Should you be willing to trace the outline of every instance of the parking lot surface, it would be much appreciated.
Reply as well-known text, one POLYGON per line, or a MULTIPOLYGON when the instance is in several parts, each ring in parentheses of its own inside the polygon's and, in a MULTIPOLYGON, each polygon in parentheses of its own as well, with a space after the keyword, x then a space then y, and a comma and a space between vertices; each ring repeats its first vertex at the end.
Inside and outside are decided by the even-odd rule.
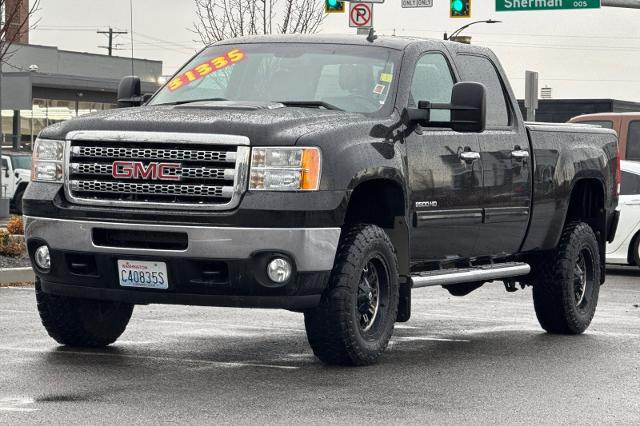
POLYGON ((62 348, 47 336, 37 317, 33 288, 0 289, 0 423, 176 423, 199 424, 205 422, 262 423, 432 423, 445 424, 530 423, 637 423, 640 415, 640 271, 630 269, 613 271, 603 289, 595 320, 586 334, 579 336, 550 336, 541 331, 533 310, 530 289, 508 295, 500 283, 493 283, 464 298, 455 298, 439 287, 414 291, 413 319, 407 324, 398 324, 391 345, 379 364, 362 368, 328 368, 315 359, 307 344, 302 315, 283 311, 251 310, 154 305, 137 307, 128 329, 118 342, 107 350, 83 350, 62 348))

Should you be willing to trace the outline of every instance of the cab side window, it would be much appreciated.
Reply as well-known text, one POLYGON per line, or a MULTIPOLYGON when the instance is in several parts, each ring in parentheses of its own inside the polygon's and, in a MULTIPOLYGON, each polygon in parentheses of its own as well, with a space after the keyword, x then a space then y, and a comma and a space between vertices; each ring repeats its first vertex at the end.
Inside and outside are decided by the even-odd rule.
POLYGON ((8 163, 7 159, 3 158, 1 161, 1 169, 2 173, 6 173, 8 170, 8 163))
POLYGON ((510 125, 510 117, 508 105, 501 79, 494 64, 487 58, 479 56, 464 55, 460 55, 458 59, 462 76, 465 81, 476 82, 484 84, 487 90, 487 128, 505 127, 510 125))
POLYGON ((640 161, 640 121, 632 121, 629 126, 627 139, 626 160, 631 161, 640 161))
POLYGON ((640 175, 623 171, 621 173, 621 195, 636 195, 640 194, 640 175))
MULTIPOLYGON (((445 57, 439 53, 428 53, 421 57, 418 62, 412 79, 410 106, 416 107, 419 101, 427 101, 435 103, 450 103, 452 90, 454 83, 454 79, 448 63, 445 57)), ((446 122, 450 121, 450 111, 438 110, 431 111, 431 120, 446 122)))

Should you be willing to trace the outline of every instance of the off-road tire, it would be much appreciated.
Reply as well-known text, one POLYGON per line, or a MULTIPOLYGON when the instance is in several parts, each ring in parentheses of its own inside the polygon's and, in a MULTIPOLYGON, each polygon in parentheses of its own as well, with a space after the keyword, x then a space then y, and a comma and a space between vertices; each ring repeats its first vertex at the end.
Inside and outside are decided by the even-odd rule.
POLYGON ((571 222, 565 226, 558 246, 555 251, 548 255, 537 265, 536 278, 533 287, 533 298, 536 315, 542 328, 550 333, 559 334, 581 334, 588 328, 595 314, 600 288, 601 263, 598 242, 594 233, 590 226, 581 222, 571 222), (581 254, 590 256, 591 260, 585 261, 587 278, 583 294, 576 289, 578 272, 581 268, 576 268, 581 254), (578 300, 580 293, 582 298, 578 300))
POLYGON ((42 323, 50 336, 60 344, 75 347, 104 347, 115 342, 125 330, 132 314, 134 305, 124 303, 75 298, 48 294, 42 291, 39 279, 36 279, 35 286, 37 305, 42 323))
POLYGON ((308 340, 315 355, 323 362, 330 365, 360 366, 375 363, 386 348, 393 332, 398 309, 399 292, 397 260, 394 247, 386 233, 376 225, 358 224, 344 230, 338 249, 328 288, 323 295, 320 304, 317 308, 305 311, 305 324, 308 340), (363 294, 362 287, 365 278, 369 273, 371 264, 380 275, 378 296, 379 306, 376 310, 377 315, 371 315, 371 327, 368 331, 362 326, 363 316, 359 309, 363 294), (380 264, 387 271, 383 281, 380 264))

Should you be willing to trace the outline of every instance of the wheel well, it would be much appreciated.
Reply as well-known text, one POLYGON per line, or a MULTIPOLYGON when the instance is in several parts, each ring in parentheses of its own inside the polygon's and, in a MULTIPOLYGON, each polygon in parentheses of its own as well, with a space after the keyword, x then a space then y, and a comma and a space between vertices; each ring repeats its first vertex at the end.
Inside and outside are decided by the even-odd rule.
POLYGON ((604 191, 602 183, 596 179, 582 179, 575 184, 572 191, 565 224, 574 221, 581 221, 587 223, 593 230, 598 240, 600 251, 602 267, 602 282, 604 282, 604 266, 606 261, 605 257, 606 241, 606 217, 604 205, 604 191))
POLYGON ((396 250, 398 259, 400 276, 409 276, 409 237, 405 214, 405 197, 401 186, 393 181, 382 179, 375 179, 360 184, 353 191, 350 198, 345 219, 345 224, 365 223, 377 225, 384 229, 389 236, 396 250))
POLYGON ((400 216, 404 216, 405 209, 404 196, 401 187, 397 184, 391 181, 385 180, 368 181, 357 186, 351 195, 345 221, 347 223, 368 223, 377 225, 383 228, 393 228, 394 224, 394 218, 400 216))
POLYGON ((589 224, 596 233, 598 238, 604 241, 605 227, 604 192, 601 182, 595 179, 584 179, 577 182, 573 188, 567 213, 566 223, 573 221, 579 220, 589 224))

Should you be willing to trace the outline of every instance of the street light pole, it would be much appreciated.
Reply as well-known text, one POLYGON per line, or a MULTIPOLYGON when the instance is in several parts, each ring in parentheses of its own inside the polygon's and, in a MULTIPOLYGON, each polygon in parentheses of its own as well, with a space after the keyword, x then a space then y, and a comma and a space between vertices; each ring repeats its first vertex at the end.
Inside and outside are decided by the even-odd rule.
POLYGON ((472 22, 456 30, 449 36, 445 33, 444 38, 444 40, 453 40, 456 38, 454 37, 459 37, 462 32, 469 27, 473 25, 482 23, 491 24, 500 23, 503 21, 492 20, 494 19, 487 19, 489 20, 484 20, 472 22))

